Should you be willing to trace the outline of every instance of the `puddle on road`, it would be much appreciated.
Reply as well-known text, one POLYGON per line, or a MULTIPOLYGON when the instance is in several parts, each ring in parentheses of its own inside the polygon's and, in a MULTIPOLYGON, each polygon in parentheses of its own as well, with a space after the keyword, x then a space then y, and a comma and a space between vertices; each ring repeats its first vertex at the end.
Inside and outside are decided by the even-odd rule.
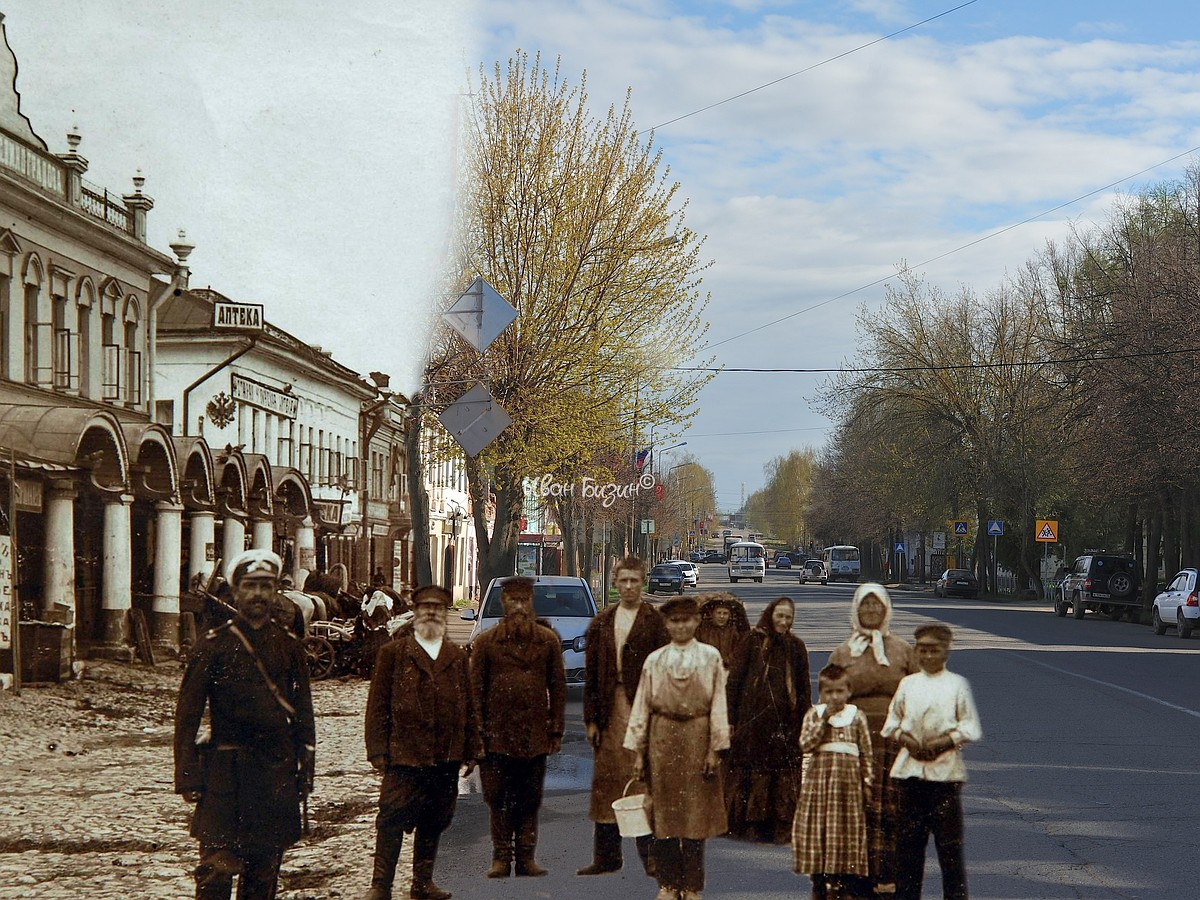
MULTIPOLYGON (((585 751, 586 755, 579 755, 572 752, 569 744, 568 750, 549 757, 547 761, 544 791, 573 791, 590 789, 593 771, 593 760, 589 749, 585 751)), ((482 794, 478 769, 468 779, 459 778, 459 795, 482 794)))

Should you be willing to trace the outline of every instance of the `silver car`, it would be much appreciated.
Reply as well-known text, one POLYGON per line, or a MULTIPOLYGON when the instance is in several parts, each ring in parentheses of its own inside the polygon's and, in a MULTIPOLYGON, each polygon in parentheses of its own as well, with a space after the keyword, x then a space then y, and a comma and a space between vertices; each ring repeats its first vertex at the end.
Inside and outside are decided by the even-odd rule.
POLYGON ((688 561, 674 559, 665 561, 670 565, 676 565, 682 569, 684 576, 684 587, 697 587, 699 579, 699 570, 695 563, 688 561))
MULTIPOLYGON (((585 633, 597 611, 597 607, 588 582, 580 577, 552 575, 534 575, 534 612, 537 618, 547 622, 560 638, 564 656, 567 685, 582 685, 584 678, 585 633)), ((502 586, 507 578, 498 578, 491 581, 483 596, 478 614, 471 608, 464 609, 459 616, 465 621, 474 621, 467 647, 483 632, 497 625, 504 615, 501 599, 502 586)))

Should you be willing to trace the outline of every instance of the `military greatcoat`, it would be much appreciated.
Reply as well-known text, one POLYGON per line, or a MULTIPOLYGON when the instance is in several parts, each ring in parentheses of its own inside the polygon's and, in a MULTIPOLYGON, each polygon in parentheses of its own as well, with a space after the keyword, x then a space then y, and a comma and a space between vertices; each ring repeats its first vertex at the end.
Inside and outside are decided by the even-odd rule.
POLYGON ((299 840, 301 832, 299 791, 297 781, 297 744, 315 746, 315 727, 307 666, 300 642, 274 621, 255 629, 239 617, 206 633, 189 659, 177 701, 174 742, 175 792, 203 791, 191 824, 191 833, 203 845, 241 850, 284 849, 299 840), (251 645, 276 686, 295 711, 294 725, 267 685, 251 653, 231 629, 235 624, 251 645), (196 738, 206 705, 210 711, 211 739, 207 766, 202 766, 196 738))

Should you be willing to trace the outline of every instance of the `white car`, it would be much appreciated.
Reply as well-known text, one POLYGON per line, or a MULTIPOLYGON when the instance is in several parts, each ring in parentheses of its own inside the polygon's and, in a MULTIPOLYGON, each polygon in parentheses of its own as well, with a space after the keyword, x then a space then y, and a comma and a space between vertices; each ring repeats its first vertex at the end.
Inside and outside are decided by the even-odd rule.
POLYGON ((1152 615, 1154 632, 1158 635, 1164 634, 1168 626, 1175 625, 1180 638, 1188 638, 1194 629, 1200 629, 1200 590, 1198 590, 1198 569, 1188 568, 1180 571, 1168 585, 1154 598, 1152 615))
MULTIPOLYGON (((584 682, 585 659, 585 633, 597 611, 596 604, 587 581, 582 578, 569 576, 539 575, 534 577, 534 613, 540 619, 546 620, 560 638, 564 656, 567 685, 580 685, 584 682)), ((479 615, 470 606, 461 612, 460 619, 475 622, 468 640, 468 646, 483 632, 497 625, 504 615, 500 594, 505 578, 496 578, 490 582, 481 602, 479 615)))
POLYGON ((668 560, 667 564, 679 566, 683 570, 685 587, 697 587, 699 579, 699 570, 696 564, 689 561, 679 560, 668 560))

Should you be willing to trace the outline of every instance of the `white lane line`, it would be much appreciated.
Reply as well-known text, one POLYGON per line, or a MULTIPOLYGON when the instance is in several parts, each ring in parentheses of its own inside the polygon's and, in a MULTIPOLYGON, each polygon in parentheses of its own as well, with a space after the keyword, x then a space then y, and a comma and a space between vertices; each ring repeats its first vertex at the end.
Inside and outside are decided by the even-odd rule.
POLYGON ((1186 714, 1196 718, 1200 718, 1200 711, 1193 710, 1123 686, 1068 670, 1040 661, 1021 651, 1006 651, 1012 653, 1021 653, 1024 660, 1054 671, 1063 674, 1129 694, 1186 714))

